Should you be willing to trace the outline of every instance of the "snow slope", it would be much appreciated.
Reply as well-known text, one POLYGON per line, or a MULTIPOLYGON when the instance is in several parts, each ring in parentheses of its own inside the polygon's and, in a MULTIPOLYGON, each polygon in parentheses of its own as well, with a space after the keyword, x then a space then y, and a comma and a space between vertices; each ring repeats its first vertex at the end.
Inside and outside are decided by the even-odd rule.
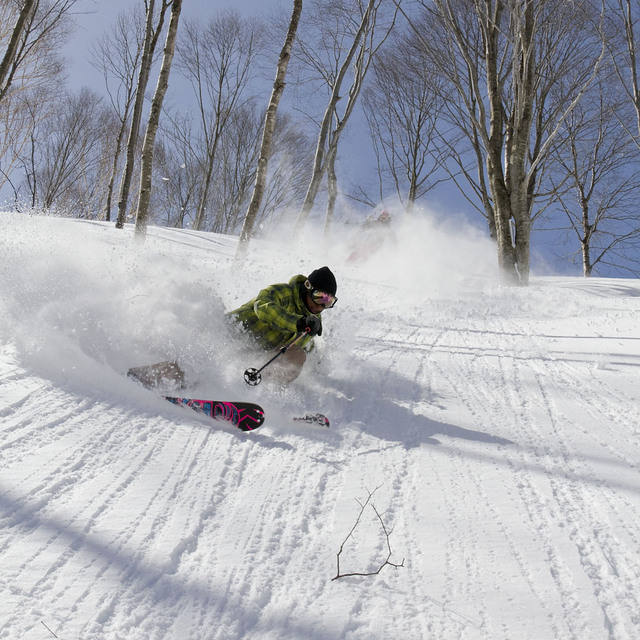
POLYGON ((132 243, 132 233, 101 224, 3 213, 0 221, 0 638, 281 640, 532 639, 619 640, 640 638, 640 331, 640 284, 633 280, 536 278, 526 291, 495 286, 492 249, 473 234, 424 220, 419 234, 399 229, 400 243, 360 264, 344 261, 350 246, 335 244, 329 255, 311 244, 295 255, 272 242, 256 242, 243 270, 233 266, 235 238, 153 228, 144 247, 132 243), (289 391, 244 385, 242 371, 264 363, 229 334, 222 313, 254 295, 262 286, 329 263, 339 278, 338 305, 326 313, 324 341, 289 391), (268 412, 265 426, 249 435, 173 406, 124 378, 127 367, 179 356, 192 379, 194 396, 258 400, 268 412), (322 410, 332 419, 330 430, 290 423, 291 413, 322 410), (336 579, 339 548, 341 573, 380 573, 336 579))

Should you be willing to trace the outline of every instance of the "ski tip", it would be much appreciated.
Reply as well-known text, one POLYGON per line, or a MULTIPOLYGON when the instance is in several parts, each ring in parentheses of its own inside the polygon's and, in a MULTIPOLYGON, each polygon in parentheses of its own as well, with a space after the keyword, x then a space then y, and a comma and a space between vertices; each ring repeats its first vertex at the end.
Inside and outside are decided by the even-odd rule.
POLYGON ((313 424, 330 428, 330 421, 325 415, 320 413, 315 414, 308 414, 303 416, 297 417, 293 417, 294 421, 304 422, 308 424, 313 424))

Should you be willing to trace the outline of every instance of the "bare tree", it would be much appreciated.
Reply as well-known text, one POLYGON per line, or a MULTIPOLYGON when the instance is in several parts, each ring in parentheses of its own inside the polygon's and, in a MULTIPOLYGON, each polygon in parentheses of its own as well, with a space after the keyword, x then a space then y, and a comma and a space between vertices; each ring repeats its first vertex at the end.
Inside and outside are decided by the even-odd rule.
MULTIPOLYGON (((259 112, 255 103, 248 102, 233 111, 219 143, 213 181, 215 188, 210 191, 203 230, 224 233, 239 233, 253 193, 264 125, 264 112, 259 112)), ((162 196, 154 200, 154 207, 159 213, 159 219, 172 226, 182 226, 195 219, 199 199, 198 191, 202 181, 202 168, 197 161, 199 157, 192 144, 196 138, 193 119, 188 114, 165 112, 162 141, 158 149, 158 170, 154 189, 162 196)), ((306 188, 306 169, 310 167, 312 146, 309 138, 289 114, 278 114, 269 156, 269 170, 261 206, 253 229, 258 230, 267 222, 274 223, 293 206, 299 207, 306 188)))
POLYGON ((65 93, 60 109, 35 127, 27 153, 23 157, 23 167, 32 205, 48 209, 55 208, 67 215, 83 217, 87 201, 86 190, 87 178, 94 185, 96 174, 96 165, 99 160, 99 152, 104 138, 102 97, 84 87, 78 94, 65 93))
POLYGON ((263 127, 264 117, 253 104, 249 103, 235 110, 228 123, 219 145, 216 178, 216 188, 212 190, 209 202, 211 210, 209 228, 213 231, 224 233, 237 233, 241 227, 251 199, 252 187, 256 178, 256 167, 260 146, 260 138, 263 127))
POLYGON ((17 178, 16 173, 20 171, 23 164, 25 155, 32 145, 36 129, 41 122, 45 121, 54 108, 55 103, 59 98, 59 94, 46 87, 38 87, 32 90, 24 90, 15 95, 11 95, 0 103, 0 161, 1 165, 0 188, 8 182, 12 186, 17 204, 21 197, 21 187, 16 187, 17 178))
MULTIPOLYGON (((39 124, 45 120, 40 113, 40 104, 38 92, 36 90, 32 100, 30 95, 23 97, 20 112, 24 119, 27 123, 24 128, 28 131, 28 137, 16 148, 15 155, 16 161, 20 162, 21 167, 24 171, 24 177, 29 195, 29 203, 32 208, 36 206, 37 200, 37 159, 36 132, 39 124)), ((20 194, 20 190, 14 188, 16 204, 19 204, 20 194)), ((5 111, 4 106, 2 104, 2 110, 5 111)))
MULTIPOLYGON (((381 29, 378 19, 381 0, 323 0, 314 6, 314 16, 311 24, 319 30, 314 36, 302 36, 299 46, 301 58, 322 77, 329 92, 329 99, 320 123, 313 169, 306 196, 296 222, 295 235, 299 236, 313 207, 324 176, 329 165, 335 163, 339 140, 354 109, 373 57, 391 31, 395 22, 395 11, 381 29), (349 89, 345 89, 343 85, 349 75, 350 81, 349 89)), ((325 226, 327 233, 332 223, 333 211, 328 208, 325 226)), ((332 180, 332 188, 336 188, 336 180, 332 180)), ((332 196, 330 203, 336 200, 332 196)))
POLYGON ((124 143, 128 129, 135 97, 136 78, 140 65, 144 44, 145 17, 141 8, 137 6, 130 12, 121 12, 111 30, 99 39, 96 45, 90 49, 90 57, 92 66, 103 74, 106 91, 119 123, 115 138, 115 150, 109 171, 108 185, 104 207, 104 217, 107 222, 111 220, 112 201, 124 143))
POLYGON ((236 259, 242 259, 248 251, 248 243, 251 236, 262 200, 267 179, 268 159, 270 154, 278 107, 285 85, 285 80, 293 43, 295 39, 302 10, 302 0, 294 0, 293 9, 287 33, 277 66, 276 75, 270 100, 265 117, 265 121, 253 195, 243 225, 236 255, 236 259))
POLYGON ((38 122, 47 117, 55 92, 59 87, 63 70, 63 66, 58 52, 69 32, 71 23, 70 11, 78 0, 26 0, 22 3, 11 0, 0 0, 0 51, 4 51, 0 65, 0 160, 2 164, 0 186, 11 179, 11 175, 27 145, 38 122))
POLYGON ((626 122, 621 123, 638 146, 640 145, 640 53, 637 49, 638 30, 640 23, 640 8, 636 0, 605 0, 607 25, 609 29, 606 35, 606 42, 609 48, 612 60, 622 88, 629 99, 635 111, 635 130, 627 126, 626 122))
POLYGON ((6 93, 11 84, 11 78, 10 69, 19 56, 20 44, 23 39, 26 25, 36 6, 36 0, 25 0, 19 14, 13 30, 4 56, 0 64, 0 101, 6 93))
POLYGON ((198 186, 201 181, 201 175, 197 163, 193 161, 190 144, 191 136, 190 120, 180 117, 174 117, 165 109, 159 132, 159 140, 156 144, 156 151, 154 159, 157 169, 154 173, 154 185, 152 197, 152 209, 157 212, 158 223, 173 227, 184 228, 187 219, 195 219, 195 203, 197 196, 198 186))
POLYGON ((479 177, 475 185, 481 195, 491 234, 496 238, 499 267, 506 282, 527 284, 529 279, 530 235, 535 214, 534 204, 544 165, 559 129, 598 73, 605 57, 600 36, 598 19, 589 0, 568 3, 560 0, 436 0, 432 3, 422 0, 425 22, 410 21, 432 64, 450 85, 450 97, 447 103, 452 124, 461 126, 476 162, 479 177))
MULTIPOLYGON (((265 115, 253 110, 238 114, 223 141, 221 149, 222 168, 213 202, 214 210, 224 215, 216 215, 219 230, 225 233, 235 233, 242 230, 248 209, 254 199, 257 170, 260 153, 264 152, 263 145, 265 115)), ((307 170, 311 165, 311 141, 289 114, 279 113, 276 121, 268 154, 268 171, 252 231, 252 238, 268 224, 274 225, 294 207, 299 207, 305 193, 307 170)))
POLYGON ((59 63, 56 57, 56 50, 61 44, 68 33, 71 25, 69 13, 78 0, 28 0, 18 3, 7 0, 1 0, 0 5, 0 18, 3 25, 10 24, 14 25, 10 32, 3 34, 2 40, 6 42, 5 53, 0 64, 0 101, 4 99, 8 93, 20 90, 28 86, 32 87, 48 80, 48 76, 59 63))
POLYGON ((299 124, 289 113, 278 113, 269 159, 269 170, 260 213, 257 218, 255 227, 262 224, 279 222, 288 219, 289 211, 299 209, 304 198, 313 161, 313 141, 310 135, 300 128, 299 124))
POLYGON ((163 28, 167 8, 171 5, 171 0, 160 0, 160 7, 156 24, 155 19, 155 6, 156 0, 145 0, 146 14, 145 36, 136 89, 136 93, 128 139, 125 166, 120 191, 116 228, 123 228, 126 221, 130 190, 134 167, 146 90, 148 83, 157 43, 163 28))
POLYGON ((151 108, 146 130, 143 148, 139 195, 137 209, 135 232, 138 237, 146 236, 152 185, 152 173, 155 142, 163 101, 168 87, 170 72, 176 44, 178 26, 182 5, 182 0, 172 0, 171 7, 171 17, 169 23, 161 68, 155 93, 151 104, 151 108))
POLYGON ((210 191, 217 160, 216 156, 221 139, 235 110, 239 109, 251 96, 246 94, 247 85, 256 76, 256 60, 265 43, 263 26, 257 21, 244 19, 234 10, 221 13, 204 23, 195 20, 187 23, 178 47, 177 69, 191 84, 200 123, 201 147, 198 160, 202 167, 202 185, 193 229, 198 230, 203 228, 210 191))
POLYGON ((597 92, 591 99, 585 99, 565 121, 554 149, 554 169, 550 172, 557 203, 567 218, 571 235, 578 242, 580 259, 584 276, 591 276, 598 266, 613 265, 637 276, 640 260, 630 258, 640 241, 640 217, 637 213, 637 194, 640 189, 640 153, 620 122, 628 121, 629 110, 624 105, 615 103, 616 93, 611 84, 598 83, 597 92))
POLYGON ((444 122, 441 118, 443 99, 438 85, 441 80, 429 72, 430 65, 421 54, 420 47, 413 33, 399 35, 378 55, 373 65, 373 79, 363 96, 363 105, 377 159, 380 187, 380 199, 384 200, 386 183, 390 181, 395 194, 404 205, 407 211, 411 211, 416 200, 435 187, 442 178, 442 169, 448 152, 447 145, 442 142, 444 122))

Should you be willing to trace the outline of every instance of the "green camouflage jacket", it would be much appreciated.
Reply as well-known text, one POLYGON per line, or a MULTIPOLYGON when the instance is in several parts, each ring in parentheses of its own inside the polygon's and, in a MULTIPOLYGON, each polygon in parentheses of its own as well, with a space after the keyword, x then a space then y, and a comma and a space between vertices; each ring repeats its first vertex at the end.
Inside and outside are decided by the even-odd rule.
MULTIPOLYGON (((300 317, 310 315, 303 298, 305 290, 303 285, 307 278, 303 275, 296 275, 287 283, 274 284, 265 288, 256 297, 229 314, 243 325, 265 349, 280 348, 295 338, 297 333, 296 324, 300 317)), ((297 344, 309 351, 313 348, 313 337, 305 336, 297 344)))

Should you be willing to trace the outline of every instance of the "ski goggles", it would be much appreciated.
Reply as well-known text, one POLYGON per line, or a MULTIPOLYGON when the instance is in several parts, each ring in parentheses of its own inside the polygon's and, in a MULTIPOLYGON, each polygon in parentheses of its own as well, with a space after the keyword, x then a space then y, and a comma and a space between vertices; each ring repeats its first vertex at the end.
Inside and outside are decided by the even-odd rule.
POLYGON ((337 297, 331 294, 315 289, 310 292, 311 299, 317 304, 321 306, 325 309, 330 309, 335 305, 337 301, 337 297))

